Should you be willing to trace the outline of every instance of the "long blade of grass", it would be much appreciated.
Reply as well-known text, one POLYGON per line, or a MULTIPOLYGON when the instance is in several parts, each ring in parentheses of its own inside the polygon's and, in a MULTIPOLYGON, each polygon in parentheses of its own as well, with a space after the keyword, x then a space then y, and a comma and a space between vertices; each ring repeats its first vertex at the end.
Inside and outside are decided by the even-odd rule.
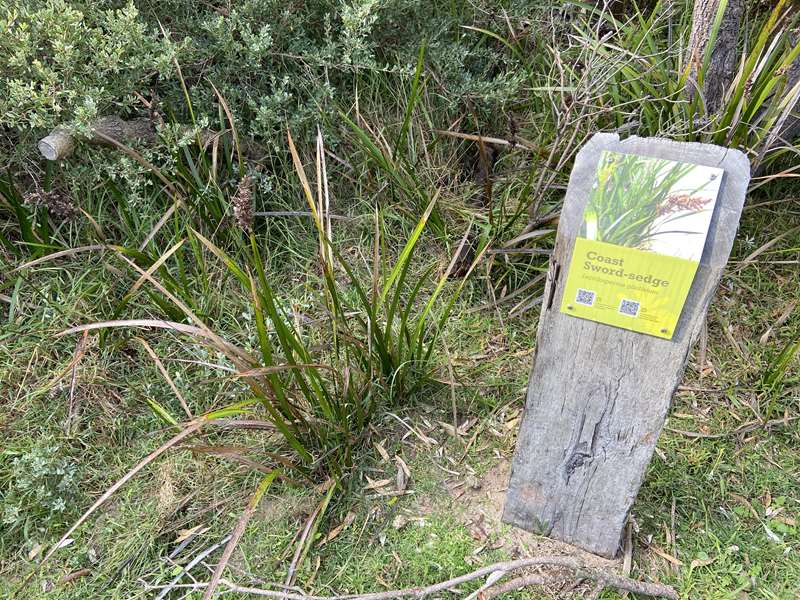
POLYGON ((231 129, 232 134, 236 151, 240 174, 241 176, 244 171, 244 167, 239 138, 232 112, 227 102, 223 96, 211 81, 209 82, 223 109, 231 129))
POLYGON ((784 128, 785 123, 794 112, 798 101, 800 101, 800 81, 798 81, 779 104, 775 108, 781 112, 778 116, 769 121, 766 125, 766 130, 769 132, 765 141, 762 145, 758 155, 754 163, 757 166, 761 164, 766 154, 773 146, 784 128))
POLYGON ((359 279, 337 249, 332 247, 333 252, 339 264, 345 271, 356 293, 365 313, 367 314, 367 322, 365 326, 369 334, 375 338, 375 345, 370 344, 369 349, 370 353, 374 350, 378 353, 382 364, 392 364, 392 360, 387 351, 388 346, 385 340, 377 318, 377 310, 376 303, 370 299, 359 279))
MULTIPOLYGON (((260 296, 264 303, 264 308, 273 324, 286 361, 291 364, 298 364, 295 356, 299 357, 301 363, 311 363, 310 354, 303 341, 291 322, 287 320, 279 310, 265 273, 255 237, 251 234, 251 248, 253 255, 253 261, 260 286, 260 296)), ((301 370, 293 370, 292 374, 300 389, 313 405, 316 401, 328 417, 332 417, 330 399, 327 394, 325 386, 320 383, 318 373, 312 370, 308 372, 309 377, 308 382, 304 376, 305 372, 301 370)))
POLYGON ((256 362, 253 357, 240 348, 226 341, 206 326, 204 322, 197 317, 192 310, 170 292, 159 282, 151 275, 149 275, 137 265, 122 254, 119 254, 120 258, 141 274, 145 276, 149 282, 179 308, 204 332, 206 337, 213 342, 217 349, 225 353, 237 366, 246 368, 256 362))
POLYGON ((184 411, 190 420, 194 418, 183 396, 178 389, 159 357, 148 343, 147 341, 139 337, 133 338, 140 343, 154 362, 156 365, 159 371, 179 401, 184 411))
POLYGON ((169 584, 163 587, 160 592, 153 600, 164 600, 177 585, 180 580, 186 575, 198 564, 202 562, 230 540, 231 536, 230 533, 220 541, 207 548, 198 554, 181 569, 174 577, 169 584))
MULTIPOLYGON (((452 271, 455 266, 468 239, 472 224, 470 223, 463 236, 446 270, 439 280, 436 287, 424 307, 418 318, 417 332, 415 337, 421 344, 422 332, 422 328, 438 297, 441 293, 452 271)), ((483 253, 474 259, 466 275, 462 279, 461 285, 457 288, 460 292, 461 287, 483 253)), ((488 248, 488 244, 484 251, 488 248)))
MULTIPOLYGON (((330 195, 327 172, 326 150, 322 136, 318 129, 321 153, 321 176, 323 191, 324 202, 323 209, 323 218, 325 226, 325 233, 328 241, 332 241, 332 223, 330 205, 330 195)), ((333 257, 329 248, 325 258, 329 269, 333 270, 333 257)))
POLYGON ((705 75, 708 69, 717 38, 728 2, 728 0, 720 0, 709 35, 704 54, 701 68, 698 73, 698 85, 702 88, 705 75))
POLYGON ((11 270, 7 275, 11 275, 15 273, 61 257, 72 256, 84 252, 103 250, 112 248, 114 247, 102 244, 95 244, 59 251, 25 263, 11 270))
POLYGON ((766 371, 763 379, 765 387, 770 391, 774 391, 784 379, 789 366, 799 352, 800 354, 800 339, 788 342, 778 355, 769 365, 766 371))
POLYGON ((277 373, 294 369, 320 369, 332 371, 336 371, 333 367, 325 364, 318 363, 316 364, 290 364, 276 365, 268 367, 260 367, 244 371, 238 371, 235 376, 238 377, 254 377, 277 373))
POLYGON ((155 400, 151 398, 145 398, 145 401, 157 417, 158 417, 164 421, 169 425, 175 427, 179 427, 178 421, 174 418, 170 412, 155 400))
POLYGON ((156 223, 140 245, 138 250, 143 251, 154 238, 160 230, 168 221, 181 205, 181 201, 176 198, 172 205, 165 212, 156 223))
POLYGON ((245 531, 247 524, 252 517, 262 498, 269 488, 277 475, 277 471, 273 471, 262 479, 260 483, 235 527, 219 561, 215 569, 203 596, 203 600, 210 600, 215 592, 224 571, 238 543, 245 531))
POLYGON ((191 229, 191 231, 203 245, 222 261, 226 266, 242 284, 245 288, 249 288, 249 284, 250 280, 248 274, 243 270, 222 250, 215 244, 194 229, 191 229))
POLYGON ((401 311, 399 333, 400 331, 396 352, 397 356, 403 356, 404 344, 413 351, 416 344, 415 339, 416 331, 409 330, 408 323, 412 316, 412 312, 415 308, 416 299, 421 291, 423 285, 429 281, 429 278, 436 265, 434 264, 424 271, 408 295, 405 309, 401 311))
MULTIPOLYGON (((251 246, 254 254, 253 260, 261 287, 260 294, 265 301, 264 306, 274 327, 287 361, 294 364, 293 355, 297 352, 304 362, 308 362, 308 352, 299 339, 295 330, 283 317, 278 310, 272 295, 272 291, 267 281, 260 255, 253 235, 250 236, 251 246)), ((224 252, 212 242, 196 231, 192 230, 195 236, 213 253, 221 259, 247 289, 252 289, 250 276, 246 273, 224 252)), ((299 373, 295 371, 295 378, 305 393, 309 391, 308 385, 299 373)), ((262 353, 269 347, 262 344, 262 353)))
POLYGON ((294 580, 298 571, 302 565, 308 552, 315 540, 316 533, 323 518, 337 485, 334 481, 330 486, 325 497, 310 517, 306 527, 299 541, 297 549, 288 571, 286 580, 285 587, 290 587, 294 584, 294 580))
POLYGON ((231 421, 230 417, 244 415, 251 413, 250 407, 258 401, 255 399, 250 399, 238 402, 210 412, 203 415, 203 418, 208 419, 210 424, 217 420, 221 420, 230 423, 231 421))
POLYGON ((386 296, 403 269, 403 265, 407 262, 423 231, 430 215, 436 204, 439 194, 438 189, 414 229, 400 254, 394 267, 384 283, 380 298, 381 303, 385 302, 386 296))
POLYGON ((426 48, 424 40, 418 52, 417 62, 412 82, 410 97, 407 103, 403 121, 395 146, 393 155, 396 159, 401 146, 405 143, 414 109, 420 97, 420 80, 424 65, 424 59, 426 48))
MULTIPOLYGON (((33 221, 29 212, 23 205, 23 200, 13 182, 13 180, 9 173, 8 179, 0 178, 0 199, 4 200, 10 207, 15 214, 20 230, 20 234, 24 242, 28 244, 36 244, 44 242, 35 231, 33 221)), ((18 249, 6 239, 5 245, 11 249, 16 250, 18 249)))
POLYGON ((323 225, 320 218, 311 188, 298 153, 295 146, 294 141, 289 130, 287 130, 287 138, 290 152, 295 170, 301 183, 306 199, 311 211, 318 230, 324 231, 323 225))
MULTIPOLYGON (((185 240, 181 239, 163 254, 145 271, 148 275, 152 275, 156 271, 184 244, 185 240)), ((145 276, 140 276, 134 283, 129 290, 123 297, 121 302, 124 306, 130 299, 147 279, 145 276)))
POLYGON ((508 48, 517 59, 524 64, 526 62, 524 57, 522 56, 518 47, 512 44, 505 38, 491 31, 474 26, 462 25, 462 29, 470 30, 484 35, 496 40, 508 48))
POLYGON ((127 319, 123 320, 112 320, 85 324, 66 329, 56 334, 56 338, 82 332, 102 329, 107 328, 128 328, 132 327, 145 328, 154 328, 174 330, 182 333, 200 338, 206 338, 206 332, 200 328, 182 323, 163 320, 151 319, 127 319))
MULTIPOLYGON (((438 335, 442 330, 450 314, 466 283, 469 279, 472 273, 492 245, 487 243, 483 248, 475 257, 442 311, 437 319, 434 335, 438 335)), ((429 360, 434 347, 434 343, 429 343, 427 351, 422 355, 422 344, 424 339, 419 330, 424 324, 424 320, 431 311, 433 303, 440 293, 445 284, 456 261, 452 261, 445 274, 440 280, 435 291, 435 297, 433 296, 426 305, 425 309, 419 319, 418 331, 416 335, 418 347, 418 356, 421 356, 421 360, 424 364, 429 360)), ((458 251, 454 256, 458 257, 458 251)))

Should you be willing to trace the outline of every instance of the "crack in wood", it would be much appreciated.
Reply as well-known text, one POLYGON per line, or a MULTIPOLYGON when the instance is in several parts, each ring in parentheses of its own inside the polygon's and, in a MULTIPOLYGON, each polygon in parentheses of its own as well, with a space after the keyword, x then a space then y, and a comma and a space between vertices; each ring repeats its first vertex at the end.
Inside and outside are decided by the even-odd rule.
POLYGON ((548 290, 548 296, 545 309, 550 310, 552 306, 556 290, 558 285, 561 267, 559 263, 554 259, 548 272, 548 281, 549 285, 548 290))

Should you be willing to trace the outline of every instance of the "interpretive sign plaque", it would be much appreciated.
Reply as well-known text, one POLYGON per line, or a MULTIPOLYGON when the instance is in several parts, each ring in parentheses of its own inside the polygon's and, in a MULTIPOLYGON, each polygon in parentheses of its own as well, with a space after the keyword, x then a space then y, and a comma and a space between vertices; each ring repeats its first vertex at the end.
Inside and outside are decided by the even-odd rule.
POLYGON ((719 168, 605 150, 601 155, 568 272, 561 308, 564 313, 668 339, 672 336, 701 258, 723 173, 719 168))
POLYGON ((667 415, 673 392, 680 381, 693 343, 698 335, 731 250, 750 177, 749 162, 742 152, 712 145, 633 137, 621 141, 616 134, 596 134, 577 155, 569 182, 547 280, 525 410, 518 438, 503 520, 521 527, 560 539, 608 557, 619 552, 622 532, 667 415), (629 162, 645 181, 613 181, 608 168, 620 169, 629 162), (628 218, 643 197, 649 198, 649 209, 622 227, 614 222, 628 218), (609 266, 609 272, 591 270, 596 263, 609 266), (671 176, 671 185, 652 195, 671 176), (594 303, 589 296, 578 291, 594 292, 594 303))

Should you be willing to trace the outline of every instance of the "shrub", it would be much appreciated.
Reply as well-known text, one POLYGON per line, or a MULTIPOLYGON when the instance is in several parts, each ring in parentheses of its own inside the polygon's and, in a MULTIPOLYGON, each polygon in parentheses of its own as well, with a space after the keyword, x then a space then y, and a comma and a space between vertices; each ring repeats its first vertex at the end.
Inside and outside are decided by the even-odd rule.
MULTIPOLYGON (((0 517, 4 531, 3 540, 10 542, 22 537, 29 540, 33 535, 57 530, 74 517, 74 507, 79 499, 79 493, 76 463, 65 455, 58 445, 49 442, 6 460, 9 468, 0 485, 0 498, 2 506, 0 517)), ((11 452, 5 452, 6 456, 11 456, 11 452)))
MULTIPOLYGON (((173 119, 186 123, 190 120, 181 83, 174 75, 174 58, 180 63, 197 118, 216 122, 216 97, 207 82, 212 82, 227 100, 243 136, 257 138, 278 156, 286 150, 281 141, 287 125, 306 140, 323 115, 336 113, 337 106, 351 106, 356 88, 370 96, 370 89, 410 79, 418 49, 424 42, 428 44, 430 65, 443 92, 435 96, 445 109, 469 107, 470 111, 487 118, 499 115, 518 93, 523 80, 513 69, 516 59, 505 56, 473 32, 465 32, 461 25, 502 19, 482 7, 459 1, 440 7, 416 0, 352 0, 307 2, 300 11, 275 0, 241 0, 227 8, 186 0, 132 0, 120 7, 119 0, 84 2, 22 0, 11 8, 0 9, 0 28, 7 33, 0 40, 0 126, 6 131, 6 147, 19 144, 16 160, 35 154, 35 137, 59 123, 81 128, 98 115, 141 113, 148 109, 134 93, 156 102, 152 110, 174 114, 173 119)), ((370 100, 394 102, 391 93, 370 100)))
POLYGON ((48 129, 61 122, 84 125, 103 112, 126 112, 136 100, 132 94, 143 81, 168 76, 171 72, 176 48, 150 27, 143 23, 134 4, 130 2, 119 9, 101 9, 87 3, 52 0, 42 1, 22 1, 0 9, 0 67, 0 126, 25 135, 25 131, 48 129))
MULTIPOLYGON (((683 15, 672 3, 658 2, 647 15, 638 11, 625 23, 606 15, 610 32, 598 40, 593 25, 584 24, 577 27, 582 46, 593 50, 607 64, 606 73, 595 79, 596 101, 609 108, 618 126, 630 124, 642 135, 664 135, 688 141, 708 142, 738 148, 747 154, 756 170, 783 156, 795 154, 790 141, 781 140, 781 136, 800 98, 800 83, 792 77, 800 52, 794 38, 800 14, 789 0, 779 0, 770 11, 754 5, 751 22, 742 31, 736 72, 717 109, 709 109, 701 93, 688 94, 687 89, 702 89, 708 57, 704 61, 693 80, 684 55, 691 23, 688 5, 683 15)), ((720 23, 716 21, 710 36, 715 38, 720 23)))

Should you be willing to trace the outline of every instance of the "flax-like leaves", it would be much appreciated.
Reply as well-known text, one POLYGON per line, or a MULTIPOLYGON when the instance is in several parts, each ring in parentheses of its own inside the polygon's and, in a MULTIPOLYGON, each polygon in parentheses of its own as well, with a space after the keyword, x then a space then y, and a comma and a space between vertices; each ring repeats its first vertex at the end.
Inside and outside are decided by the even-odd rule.
POLYGON ((659 215, 659 208, 665 201, 673 186, 692 170, 693 165, 626 154, 606 153, 598 166, 597 177, 586 210, 581 235, 589 239, 633 248, 646 249, 659 215))

